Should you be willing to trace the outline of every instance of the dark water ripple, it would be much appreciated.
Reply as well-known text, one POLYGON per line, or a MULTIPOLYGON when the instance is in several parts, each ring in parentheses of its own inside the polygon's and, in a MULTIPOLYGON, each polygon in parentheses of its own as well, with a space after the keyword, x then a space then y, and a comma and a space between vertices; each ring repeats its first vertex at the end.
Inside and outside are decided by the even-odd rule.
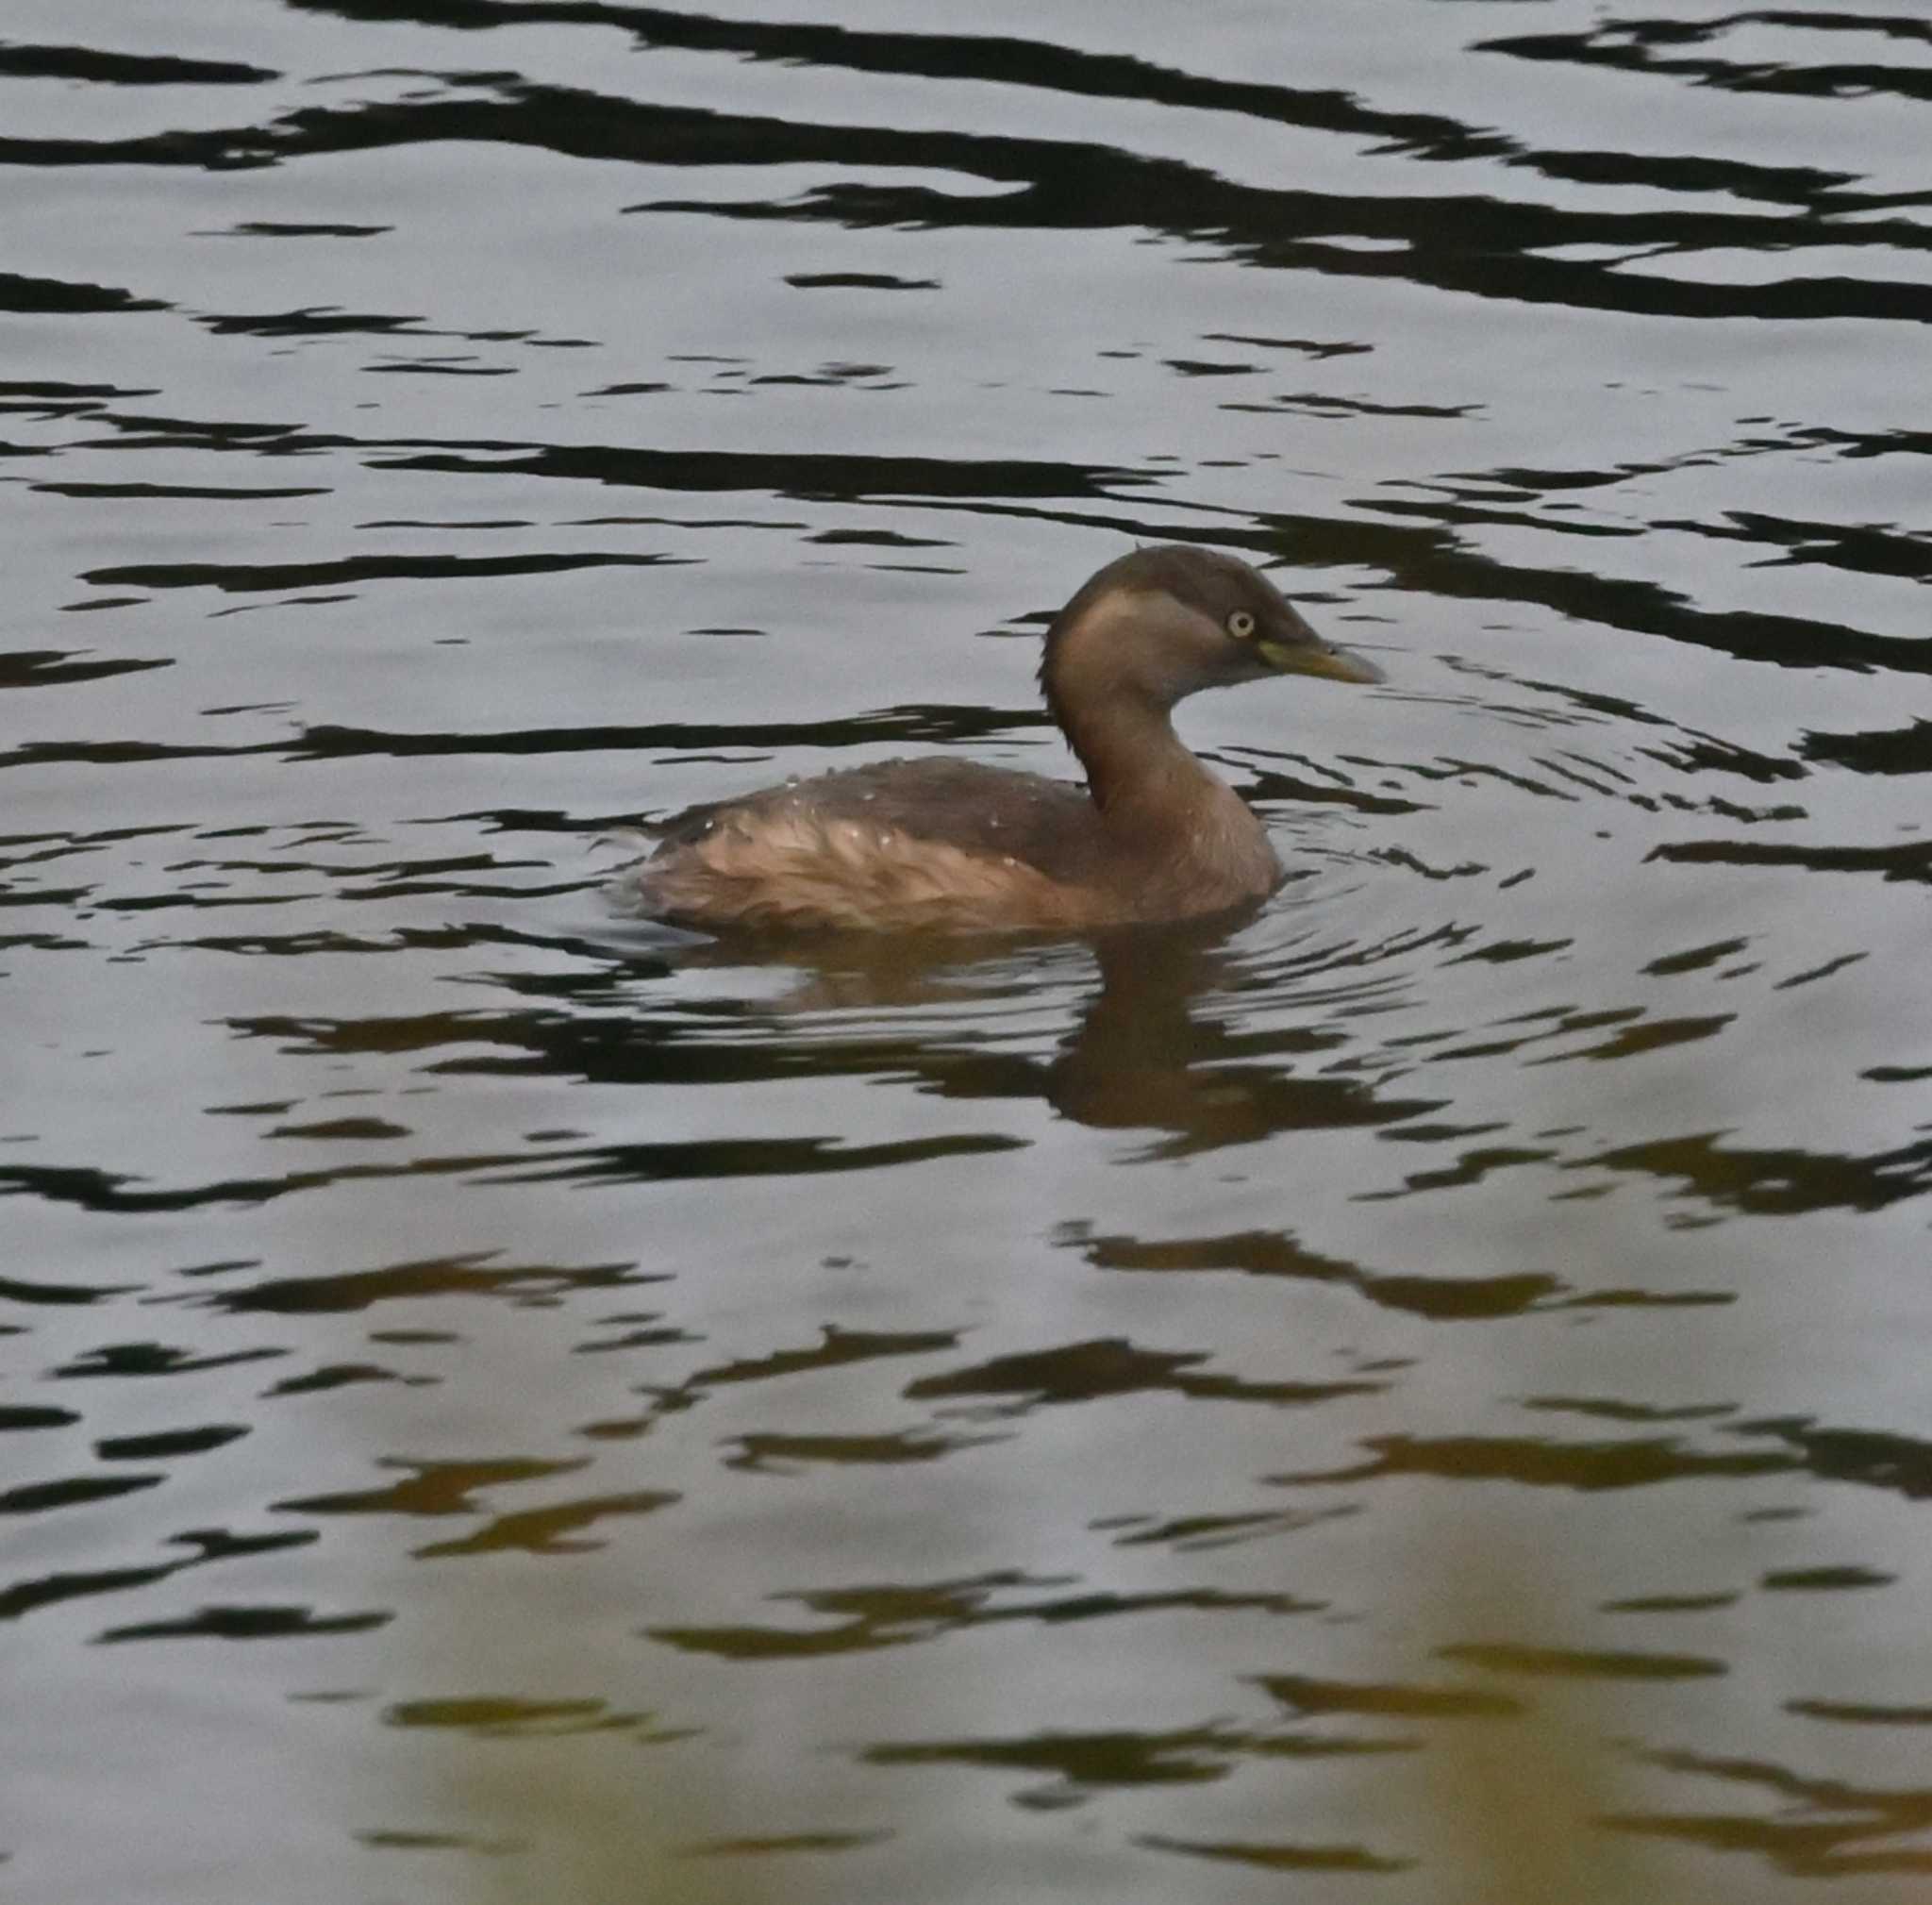
POLYGON ((1908 1757, 1932 1713, 1916 1512, 1932 1489, 1922 1345, 1932 1180, 1932 1029, 1924 1008, 1930 431, 1912 402, 1932 284, 1924 154, 1932 25, 1855 7, 1192 8, 1184 18, 1000 6, 958 31, 858 0, 791 20, 570 0, 266 0, 257 8, 19 5, 0 42, 0 495, 10 561, 0 623, 0 1620, 22 1633, 0 1791, 0 1859, 36 1900, 666 1896, 1093 1899, 1512 1896, 1813 1897, 1822 1880, 1900 1899, 1932 1864, 1932 1811, 1908 1757), (1183 726, 1270 822, 1291 878, 1253 918, 1074 943, 692 944, 601 906, 635 821, 778 777, 925 749, 1066 772, 1031 683, 1035 637, 1073 583, 1126 543, 1181 537, 1273 564, 1316 621, 1383 661, 1383 690, 1206 697, 1183 726))

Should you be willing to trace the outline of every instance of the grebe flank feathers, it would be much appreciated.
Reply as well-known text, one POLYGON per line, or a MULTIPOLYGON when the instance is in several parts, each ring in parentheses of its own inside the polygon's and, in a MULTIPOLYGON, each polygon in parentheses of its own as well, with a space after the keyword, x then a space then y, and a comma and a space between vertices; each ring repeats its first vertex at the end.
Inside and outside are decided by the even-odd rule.
POLYGON ((1236 557, 1181 544, 1135 550, 1098 570, 1054 618, 1039 675, 1048 709, 1088 774, 1088 787, 941 756, 841 770, 692 809, 663 825, 653 856, 620 877, 614 894, 625 910, 692 927, 964 931, 1088 928, 1208 914, 1265 896, 1282 878, 1282 866, 1252 810, 1182 744, 1170 720, 1173 705, 1196 691, 1296 673, 1367 684, 1383 678, 1373 663, 1322 640, 1268 578, 1236 557))

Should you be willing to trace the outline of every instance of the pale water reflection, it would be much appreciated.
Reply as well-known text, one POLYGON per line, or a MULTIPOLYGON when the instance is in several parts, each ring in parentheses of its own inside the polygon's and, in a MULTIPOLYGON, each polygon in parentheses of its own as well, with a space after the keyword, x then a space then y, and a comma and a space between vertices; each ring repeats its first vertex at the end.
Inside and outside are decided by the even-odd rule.
POLYGON ((0 632, 0 1489, 11 1671, 0 1821, 7 1879, 36 1902, 807 1897, 849 1900, 1921 1897, 1932 1873, 1928 1193, 1926 547, 1924 23, 1840 7, 1603 14, 1565 0, 1189 9, 998 7, 951 30, 890 1, 701 13, 572 0, 205 0, 170 9, 14 0, 1 50, 0 496, 11 556, 0 632), (1074 583, 1134 542, 1193 541, 1266 563, 1325 635, 1375 655, 1388 684, 1343 693, 1289 681, 1187 704, 1181 729, 1262 812, 1291 877, 1249 915, 1088 940, 695 942, 615 917, 601 900, 627 825, 788 776, 924 751, 1068 774, 1032 683, 1040 629, 1074 583))

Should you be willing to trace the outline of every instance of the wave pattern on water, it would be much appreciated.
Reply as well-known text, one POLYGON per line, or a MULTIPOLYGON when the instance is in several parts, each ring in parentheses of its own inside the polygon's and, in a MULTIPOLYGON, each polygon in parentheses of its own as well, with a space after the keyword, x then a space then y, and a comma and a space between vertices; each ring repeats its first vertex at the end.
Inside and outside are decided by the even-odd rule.
POLYGON ((37 1899, 611 1895, 680 1883, 695 1897, 1245 1899, 1288 1872, 1309 1897, 1768 1897, 1932 1867, 1932 1798, 1899 1769, 1932 1713, 1912 1516, 1932 1487, 1921 1340, 1932 1150, 1924 970, 1932 537, 1915 369, 1932 306, 1932 26, 1848 6, 1193 8, 1183 16, 1000 4, 960 33, 882 0, 837 0, 792 20, 580 0, 195 0, 174 9, 19 0, 0 49, 0 496, 11 559, 0 628, 0 993, 12 1032, 0 1104, 0 1621, 30 1628, 0 1786, 0 1855, 37 1899), (1288 684, 1188 704, 1184 731, 1267 818, 1291 877, 1253 917, 1082 942, 710 943, 609 917, 598 892, 650 819, 765 781, 924 749, 1071 773, 1032 686, 1037 635, 1075 582, 1133 541, 1196 541, 1270 566, 1317 623, 1386 668, 1373 693, 1288 684))

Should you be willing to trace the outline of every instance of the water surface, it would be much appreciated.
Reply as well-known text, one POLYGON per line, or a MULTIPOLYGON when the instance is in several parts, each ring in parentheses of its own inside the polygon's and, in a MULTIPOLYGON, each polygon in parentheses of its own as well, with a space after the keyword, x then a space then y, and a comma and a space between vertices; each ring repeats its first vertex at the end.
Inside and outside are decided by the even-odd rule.
POLYGON ((1444 1898, 1489 1861, 1480 1796, 1556 1864, 1700 1899, 1917 1896, 1932 1864, 1927 1231, 1932 1188, 1927 636, 1932 27, 1909 12, 1483 4, 989 8, 963 32, 886 0, 697 13, 586 0, 12 2, 1 48, 0 997, 11 1033, 0 1108, 0 1602, 13 1640, 0 1850, 38 1901, 564 1897, 596 1838, 695 1896, 897 1901, 1444 1898), (1321 627, 1382 662, 1383 689, 1283 682, 1189 704, 1183 731, 1263 811, 1292 877, 1253 918, 1086 944, 679 946, 608 916, 614 828, 770 779, 926 749, 1071 774, 1031 683, 1039 630, 1075 583, 1137 539, 1194 541, 1266 562, 1321 627))

